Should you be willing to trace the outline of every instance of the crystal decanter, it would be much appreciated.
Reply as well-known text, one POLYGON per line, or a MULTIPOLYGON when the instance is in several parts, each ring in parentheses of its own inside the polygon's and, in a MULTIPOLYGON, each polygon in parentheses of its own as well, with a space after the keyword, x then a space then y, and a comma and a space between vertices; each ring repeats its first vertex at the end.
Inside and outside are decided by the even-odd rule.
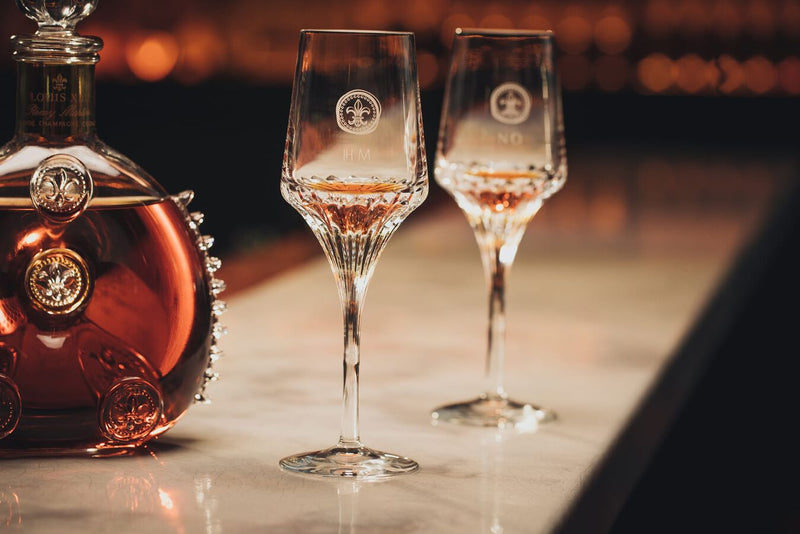
POLYGON ((198 231, 204 215, 186 210, 193 196, 190 190, 171 197, 141 168, 100 141, 95 132, 94 101, 94 69, 103 41, 75 33, 74 25, 93 11, 98 0, 16 0, 19 7, 40 26, 34 35, 12 37, 13 55, 18 67, 17 118, 14 138, 0 149, 0 456, 71 454, 103 455, 128 451, 170 429, 194 401, 204 402, 206 382, 217 378, 211 366, 220 354, 216 342, 226 331, 216 320, 226 305, 216 298, 225 284, 213 276, 221 262, 207 253, 214 240, 198 231))

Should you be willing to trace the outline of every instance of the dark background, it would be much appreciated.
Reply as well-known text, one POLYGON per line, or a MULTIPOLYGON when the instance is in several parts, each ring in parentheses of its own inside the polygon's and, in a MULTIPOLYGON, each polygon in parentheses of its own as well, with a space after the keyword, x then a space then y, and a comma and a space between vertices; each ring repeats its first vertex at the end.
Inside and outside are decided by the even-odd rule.
MULTIPOLYGON (((568 228, 607 239, 635 227, 637 210, 682 208, 670 191, 680 190, 703 210, 735 214, 743 199, 767 192, 778 199, 800 178, 800 0, 695 0, 499 2, 432 0, 293 3, 238 0, 227 2, 175 0, 124 2, 104 0, 84 28, 108 42, 98 70, 97 105, 98 132, 103 139, 145 168, 172 193, 191 188, 197 193, 192 208, 207 213, 203 230, 217 237, 216 253, 227 259, 276 242, 292 232, 305 231, 300 217, 281 199, 278 188, 298 30, 302 27, 397 29, 416 31, 429 159, 433 160, 450 35, 454 26, 553 28, 559 40, 570 173, 567 187, 550 202, 580 201, 570 216, 588 223, 568 228), (612 202, 626 194, 633 210, 612 202)), ((790 332, 798 320, 796 271, 774 268, 761 300, 751 297, 760 312, 739 324, 740 342, 729 342, 712 359, 713 363, 621 513, 614 532, 800 532, 793 450, 786 446, 787 429, 796 425, 797 398, 789 393, 799 345, 790 332), (772 339, 766 350, 758 351, 759 340, 772 339)), ((12 137, 14 117, 14 66, 8 53, 0 63, 0 140, 12 137)), ((6 0, 0 6, 0 29, 3 35, 32 31, 32 25, 6 0)), ((780 248, 790 255, 770 261, 778 265, 795 265, 798 235, 790 232, 780 248)), ((434 186, 424 209, 433 210, 446 199, 434 186)))
MULTIPOLYGON (((559 197, 581 196, 590 210, 595 190, 636 191, 642 203, 656 192, 650 184, 664 179, 639 169, 643 153, 663 158, 659 163, 685 162, 672 168, 672 188, 721 174, 726 193, 745 196, 761 182, 782 183, 797 173, 800 107, 800 0, 714 0, 580 1, 552 2, 413 0, 400 6, 387 0, 343 2, 304 1, 301 9, 289 2, 242 0, 224 2, 176 0, 125 2, 105 0, 79 29, 102 37, 106 43, 97 72, 97 123, 100 137, 144 167, 172 193, 191 188, 197 193, 192 208, 207 212, 204 230, 217 236, 216 252, 224 257, 268 243, 301 226, 301 219, 279 198, 278 185, 298 35, 301 26, 415 30, 429 162, 433 159, 452 30, 457 26, 554 28, 558 37, 571 182, 559 197), (602 152, 635 165, 599 169, 592 156, 602 152)), ((10 138, 13 131, 15 76, 10 52, 0 56, 0 139, 10 138)), ((0 4, 0 31, 5 35, 31 32, 35 27, 8 0, 0 4)), ((635 222, 635 212, 625 212, 623 223, 594 220, 601 232, 627 232, 635 222)), ((429 210, 443 194, 434 187, 429 210)))

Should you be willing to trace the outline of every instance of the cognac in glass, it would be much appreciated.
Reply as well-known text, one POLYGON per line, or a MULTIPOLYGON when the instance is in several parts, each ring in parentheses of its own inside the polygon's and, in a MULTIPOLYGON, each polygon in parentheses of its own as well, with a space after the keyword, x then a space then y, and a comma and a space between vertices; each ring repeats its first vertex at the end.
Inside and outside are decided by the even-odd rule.
POLYGON ((458 29, 454 38, 452 57, 443 108, 435 171, 435 179, 453 197, 473 228, 480 250, 489 290, 489 322, 485 391, 477 398, 436 408, 432 414, 434 420, 479 426, 504 427, 529 430, 556 417, 550 410, 509 398, 503 386, 506 279, 527 224, 542 206, 543 202, 563 186, 567 172, 560 95, 554 64, 554 40, 551 32, 458 29))
POLYGON ((361 444, 358 423, 358 387, 361 306, 379 255, 401 222, 425 199, 428 189, 427 171, 416 69, 413 34, 400 32, 370 32, 319 30, 303 30, 301 35, 281 183, 282 196, 303 216, 325 251, 338 287, 344 319, 344 373, 342 422, 339 443, 328 449, 298 454, 282 459, 279 465, 289 471, 314 475, 376 479, 417 470, 417 463, 408 458, 371 449, 361 444))

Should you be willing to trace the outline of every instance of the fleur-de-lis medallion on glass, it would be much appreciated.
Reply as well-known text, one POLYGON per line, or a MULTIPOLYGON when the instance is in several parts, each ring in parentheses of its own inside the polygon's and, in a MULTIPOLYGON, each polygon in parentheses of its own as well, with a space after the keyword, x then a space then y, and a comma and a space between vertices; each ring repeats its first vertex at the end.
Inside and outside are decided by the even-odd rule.
POLYGON ((512 82, 508 82, 500 85, 493 90, 490 97, 490 111, 492 116, 501 123, 513 125, 522 123, 529 117, 532 103, 530 95, 524 87, 517 83, 512 82))
POLYGON ((346 92, 338 101, 336 107, 336 113, 337 123, 343 131, 359 135, 367 134, 375 130, 379 122, 381 111, 381 106, 379 101, 372 93, 359 89, 346 92))
POLYGON ((33 204, 43 215, 57 219, 70 220, 78 216, 87 206, 92 194, 93 188, 92 180, 88 170, 77 158, 63 154, 58 154, 43 161, 33 174, 30 183, 30 194, 33 204))

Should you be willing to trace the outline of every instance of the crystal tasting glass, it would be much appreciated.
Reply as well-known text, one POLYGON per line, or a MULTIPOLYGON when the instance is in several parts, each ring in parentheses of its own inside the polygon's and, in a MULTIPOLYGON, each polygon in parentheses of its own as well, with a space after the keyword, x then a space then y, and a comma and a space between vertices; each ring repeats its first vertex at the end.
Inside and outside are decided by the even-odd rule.
POLYGON ((526 225, 542 206, 543 201, 562 187, 567 174, 559 88, 554 67, 554 41, 552 32, 467 30, 457 29, 455 37, 443 109, 435 172, 436 181, 452 195, 472 226, 480 249, 489 289, 489 324, 485 390, 478 398, 436 408, 432 414, 433 420, 481 426, 529 429, 555 418, 554 414, 546 409, 510 399, 503 386, 503 369, 505 334, 505 302, 506 274, 510 270, 526 225))
POLYGON ((412 33, 317 30, 301 31, 280 190, 284 198, 303 216, 324 249, 337 283, 344 318, 344 377, 341 431, 338 443, 329 449, 290 456, 279 461, 282 468, 299 473, 371 479, 415 471, 419 467, 414 460, 364 447, 359 439, 358 414, 359 349, 361 306, 379 255, 398 226, 427 196, 428 185, 413 38, 412 33))

